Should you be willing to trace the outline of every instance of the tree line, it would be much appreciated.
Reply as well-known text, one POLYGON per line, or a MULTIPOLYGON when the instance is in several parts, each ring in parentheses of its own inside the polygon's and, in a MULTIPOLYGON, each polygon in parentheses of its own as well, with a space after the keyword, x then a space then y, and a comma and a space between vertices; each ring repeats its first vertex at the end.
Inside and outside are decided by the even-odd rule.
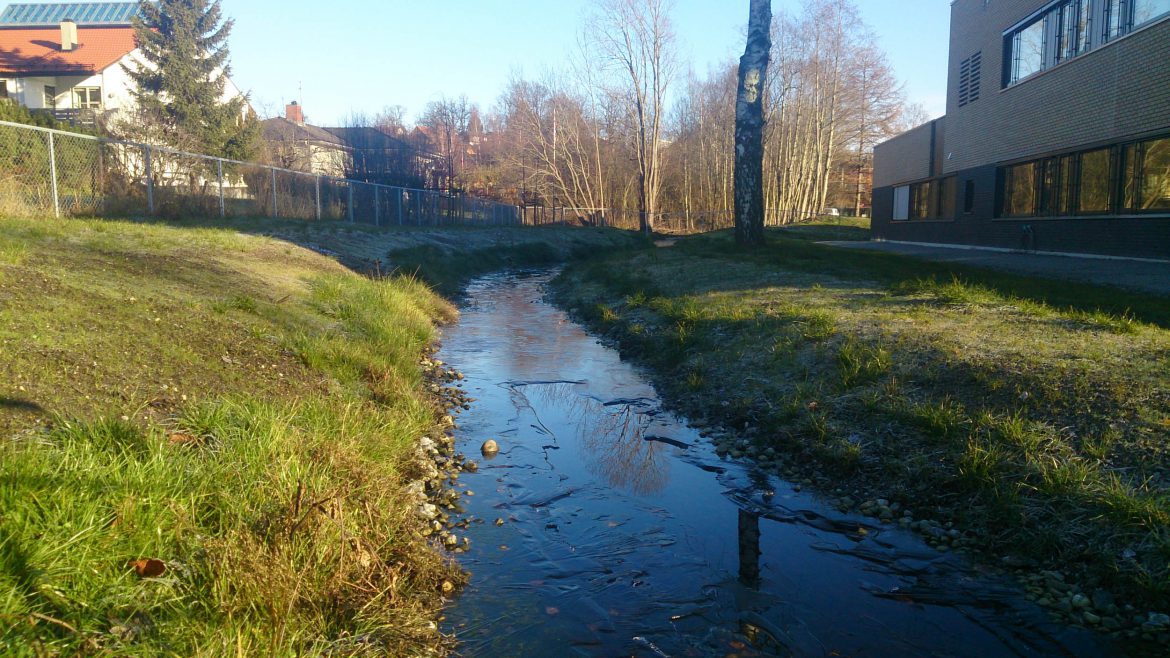
MULTIPOLYGON (((702 73, 684 67, 672 22, 673 0, 598 0, 581 26, 578 46, 563 68, 535 77, 513 76, 490 111, 483 114, 463 96, 432 101, 412 130, 397 107, 372 117, 355 114, 346 127, 355 140, 386 135, 391 146, 365 149, 389 154, 379 159, 355 159, 348 174, 358 179, 401 180, 438 189, 468 192, 512 204, 560 207, 581 223, 616 222, 613 213, 647 231, 665 214, 691 219, 713 214, 731 220, 734 205, 737 64, 731 60, 702 73)), ((831 206, 861 213, 867 204, 873 145, 922 120, 922 110, 909 104, 870 28, 861 20, 854 0, 807 0, 797 12, 777 12, 770 21, 770 63, 761 85, 765 126, 762 182, 766 223, 782 224, 810 217, 831 206)), ((138 112, 130 128, 162 143, 204 153, 246 159, 264 152, 255 116, 244 109, 242 100, 220 101, 228 69, 226 43, 233 23, 222 16, 219 0, 164 0, 155 6, 146 2, 136 26, 139 45, 150 67, 130 71, 138 86, 138 112), (186 57, 193 48, 200 57, 186 57)))
MULTIPOLYGON (((472 160, 451 164, 453 185, 509 203, 571 207, 580 221, 592 221, 604 209, 626 209, 644 228, 662 214, 690 217, 712 212, 730 218, 733 210, 737 66, 730 61, 703 74, 683 69, 672 25, 670 0, 602 0, 582 28, 579 48, 565 69, 510 80, 485 122, 486 132, 472 160)), ((807 218, 830 206, 861 214, 868 204, 872 146, 923 119, 922 109, 909 105, 888 61, 852 0, 808 0, 797 13, 777 12, 771 26, 771 63, 763 85, 766 126, 764 157, 764 196, 768 224, 781 224, 807 218)), ((461 149, 451 138, 466 133, 466 126, 435 122, 442 130, 444 153, 461 149)), ((444 115, 432 106, 423 115, 422 126, 444 115)))

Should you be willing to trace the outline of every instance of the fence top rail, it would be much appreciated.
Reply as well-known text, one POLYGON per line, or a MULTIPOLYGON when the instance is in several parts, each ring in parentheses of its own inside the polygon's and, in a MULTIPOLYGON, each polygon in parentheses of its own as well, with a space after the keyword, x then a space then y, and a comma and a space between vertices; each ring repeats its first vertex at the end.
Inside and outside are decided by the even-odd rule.
MULTIPOLYGON (((235 160, 202 154, 193 153, 171 148, 143 143, 97 136, 0 120, 0 127, 7 127, 86 140, 100 143, 127 146, 152 150, 172 155, 213 161, 250 167, 258 167, 298 176, 313 177, 337 183, 368 185, 373 187, 415 193, 434 195, 444 195, 441 191, 387 185, 289 169, 267 164, 235 160)), ((484 203, 488 203, 510 208, 515 207, 486 199, 466 197, 484 203)))

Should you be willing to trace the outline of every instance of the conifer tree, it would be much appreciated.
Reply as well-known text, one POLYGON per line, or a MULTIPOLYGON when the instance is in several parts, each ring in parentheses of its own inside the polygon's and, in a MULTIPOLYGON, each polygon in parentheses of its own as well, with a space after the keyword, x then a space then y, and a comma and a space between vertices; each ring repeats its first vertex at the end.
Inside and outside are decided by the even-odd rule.
POLYGON ((234 21, 223 17, 220 0, 160 0, 156 2, 141 1, 140 16, 134 20, 135 36, 142 60, 137 68, 126 68, 136 86, 134 94, 144 126, 151 136, 171 146, 189 151, 235 159, 246 160, 252 156, 259 137, 259 123, 247 108, 246 100, 240 96, 224 102, 223 97, 230 69, 227 43, 234 21))

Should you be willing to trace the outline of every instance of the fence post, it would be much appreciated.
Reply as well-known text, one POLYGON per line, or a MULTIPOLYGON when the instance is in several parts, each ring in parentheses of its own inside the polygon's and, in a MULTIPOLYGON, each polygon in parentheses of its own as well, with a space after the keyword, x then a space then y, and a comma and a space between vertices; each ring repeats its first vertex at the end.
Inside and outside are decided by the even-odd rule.
POLYGON ((146 186, 148 209, 148 215, 155 215, 154 191, 152 169, 152 150, 150 146, 144 146, 145 152, 145 166, 146 186))
POLYGON ((402 226, 404 221, 403 214, 403 207, 402 203, 403 197, 403 191, 401 188, 397 188, 396 192, 397 217, 399 226, 402 226))
POLYGON ((52 198, 54 209, 54 217, 60 218, 60 209, 59 194, 55 153, 55 146, 54 133, 47 133, 48 141, 48 152, 50 168, 52 198))
POLYGON ((374 196, 375 218, 375 226, 381 226, 380 219, 380 195, 381 185, 374 185, 374 196))
POLYGON ((272 204, 272 217, 275 218, 279 217, 278 210, 277 191, 276 168, 270 168, 271 180, 272 204))
POLYGON ((321 175, 317 174, 315 178, 315 189, 316 211, 316 218, 319 222, 322 218, 321 187, 321 175))
POLYGON ((353 183, 352 181, 347 184, 348 196, 347 209, 348 221, 353 224, 354 221, 354 212, 353 208, 354 200, 353 183))
POLYGON ((219 206, 221 218, 226 218, 226 211, 224 185, 223 160, 217 160, 217 171, 219 187, 219 206))

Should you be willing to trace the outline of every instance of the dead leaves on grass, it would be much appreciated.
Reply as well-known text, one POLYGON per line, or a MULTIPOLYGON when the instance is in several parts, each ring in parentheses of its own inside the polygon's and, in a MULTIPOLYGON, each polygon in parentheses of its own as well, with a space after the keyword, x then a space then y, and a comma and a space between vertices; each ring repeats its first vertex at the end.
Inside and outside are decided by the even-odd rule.
POLYGON ((128 561, 126 566, 132 568, 138 577, 143 578, 156 578, 165 574, 167 569, 163 561, 156 559, 141 559, 128 561))

